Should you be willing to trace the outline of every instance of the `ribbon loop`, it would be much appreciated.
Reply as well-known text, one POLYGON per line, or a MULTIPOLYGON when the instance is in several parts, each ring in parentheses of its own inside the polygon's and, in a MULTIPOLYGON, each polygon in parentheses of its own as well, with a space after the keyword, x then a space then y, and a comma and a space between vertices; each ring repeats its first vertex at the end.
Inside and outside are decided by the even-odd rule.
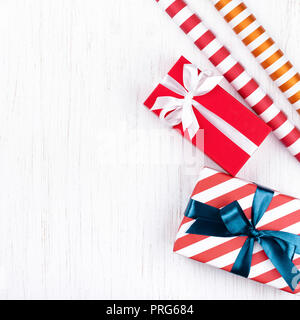
POLYGON ((244 235, 248 234, 248 230, 252 227, 251 224, 247 218, 246 218, 242 209, 237 201, 235 201, 227 206, 220 210, 220 214, 223 221, 223 222, 230 233, 237 236, 244 235))
MULTIPOLYGON (((223 77, 221 76, 213 76, 204 71, 198 74, 198 68, 191 64, 185 64, 183 70, 183 80, 184 86, 183 86, 173 78, 167 75, 161 84, 175 93, 183 97, 179 99, 172 97, 158 97, 152 109, 153 110, 157 110, 162 109, 160 116, 161 119, 165 119, 173 126, 182 123, 183 131, 187 130, 191 139, 195 137, 200 128, 198 121, 193 109, 193 106, 203 111, 204 107, 194 100, 194 97, 203 95, 213 90, 221 81, 223 77)), ((204 115, 206 118, 210 118, 212 113, 205 108, 204 115)), ((216 121, 215 124, 217 126, 216 121)))
POLYGON ((220 210, 192 200, 191 201, 185 215, 196 220, 186 233, 191 234, 195 234, 222 237, 230 237, 243 236, 247 237, 232 268, 231 272, 245 277, 249 276, 252 260, 254 244, 256 240, 261 245, 267 256, 284 279, 293 292, 300 281, 300 272, 293 263, 294 253, 300 254, 300 236, 282 231, 260 230, 256 229, 257 224, 263 216, 271 203, 274 193, 273 191, 258 186, 254 198, 252 208, 252 218, 250 222, 236 200, 220 210))

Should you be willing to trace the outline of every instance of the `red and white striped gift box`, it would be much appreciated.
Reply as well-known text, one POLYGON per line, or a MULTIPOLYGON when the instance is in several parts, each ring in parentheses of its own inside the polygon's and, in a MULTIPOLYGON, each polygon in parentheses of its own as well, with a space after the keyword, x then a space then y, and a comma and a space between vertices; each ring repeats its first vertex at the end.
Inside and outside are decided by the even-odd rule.
MULTIPOLYGON (((225 238, 188 234, 187 231, 196 220, 184 216, 176 238, 174 248, 174 252, 200 262, 205 263, 230 272, 239 253, 246 240, 246 237, 239 237, 225 238)), ((192 195, 192 199, 220 209, 237 200, 249 220, 251 217, 251 209, 257 185, 205 167, 201 172, 199 179, 192 195)), ((266 230, 283 231, 295 234, 300 235, 300 200, 292 197, 275 192, 271 203, 263 217, 257 225, 257 230, 266 230)), ((278 289, 295 294, 299 294, 300 290, 300 286, 293 292, 287 285, 284 280, 268 258, 260 245, 256 241, 255 245, 249 278, 264 284, 267 284, 278 289)), ((293 261, 296 266, 300 264, 300 255, 296 254, 293 261)))

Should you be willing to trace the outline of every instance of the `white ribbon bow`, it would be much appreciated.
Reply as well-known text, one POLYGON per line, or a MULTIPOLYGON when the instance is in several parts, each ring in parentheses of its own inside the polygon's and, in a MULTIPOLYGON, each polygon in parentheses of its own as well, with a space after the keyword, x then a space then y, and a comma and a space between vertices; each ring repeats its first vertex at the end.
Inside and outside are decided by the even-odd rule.
POLYGON ((205 95, 211 91, 220 83, 223 78, 222 76, 212 76, 209 71, 202 71, 199 76, 197 67, 192 64, 185 64, 183 70, 183 79, 184 87, 173 78, 167 75, 161 84, 172 91, 184 97, 182 99, 169 96, 158 97, 154 105, 151 110, 161 110, 160 114, 160 118, 167 121, 168 124, 173 127, 181 123, 185 132, 187 129, 191 140, 194 138, 200 128, 198 121, 193 109, 193 106, 210 122, 219 130, 237 145, 251 156, 256 151, 257 147, 255 144, 240 132, 218 116, 193 99, 196 96, 205 95))

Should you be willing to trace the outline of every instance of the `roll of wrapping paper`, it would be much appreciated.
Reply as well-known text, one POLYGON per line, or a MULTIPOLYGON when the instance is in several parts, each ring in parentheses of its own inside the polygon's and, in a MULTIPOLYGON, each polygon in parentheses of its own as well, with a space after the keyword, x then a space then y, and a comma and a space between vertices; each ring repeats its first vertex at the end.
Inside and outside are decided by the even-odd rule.
POLYGON ((275 135, 287 148, 290 153, 300 162, 300 132, 287 118, 285 114, 276 106, 272 100, 257 83, 256 81, 249 76, 241 64, 233 58, 230 52, 217 40, 215 36, 204 24, 196 13, 191 10, 183 0, 155 0, 168 14, 181 29, 193 40, 195 44, 209 59, 253 109, 272 129, 275 135))
POLYGON ((236 33, 241 38, 242 42, 246 45, 257 60, 266 71, 271 78, 285 95, 289 101, 295 108, 300 115, 300 76, 290 62, 261 25, 257 21, 254 15, 249 10, 243 1, 237 0, 211 0, 214 4, 216 8, 236 33))

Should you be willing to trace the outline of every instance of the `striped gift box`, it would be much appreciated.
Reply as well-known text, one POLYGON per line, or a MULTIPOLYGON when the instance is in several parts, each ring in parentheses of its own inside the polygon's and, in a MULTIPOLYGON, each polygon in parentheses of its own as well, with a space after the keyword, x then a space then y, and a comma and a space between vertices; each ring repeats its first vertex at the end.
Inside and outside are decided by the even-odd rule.
MULTIPOLYGON (((236 237, 228 238, 212 237, 192 234, 188 234, 187 231, 193 224, 196 220, 186 217, 184 217, 176 238, 174 248, 174 252, 200 262, 205 263, 230 272, 239 253, 246 240, 246 237, 236 237)), ((192 199, 220 209, 237 200, 249 220, 251 217, 251 208, 257 186, 253 183, 248 182, 208 168, 204 168, 201 172, 198 182, 192 195, 192 199)), ((257 225, 257 230, 266 230, 283 231, 299 235, 300 233, 300 200, 275 192, 271 203, 263 217, 257 225)), ((255 242, 254 251, 249 278, 264 284, 267 284, 281 290, 296 294, 300 292, 299 285, 293 293, 284 280, 268 258, 259 244, 255 242)), ((300 264, 300 255, 296 254, 293 261, 296 266, 300 264)))

